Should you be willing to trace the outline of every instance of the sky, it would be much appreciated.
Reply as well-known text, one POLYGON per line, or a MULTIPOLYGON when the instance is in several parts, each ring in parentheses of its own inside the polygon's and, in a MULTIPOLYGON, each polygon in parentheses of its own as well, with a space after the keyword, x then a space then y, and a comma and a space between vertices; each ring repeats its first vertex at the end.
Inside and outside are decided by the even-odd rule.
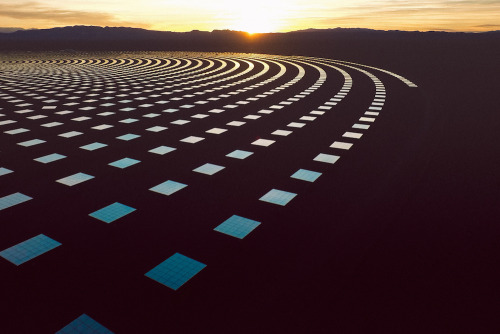
POLYGON ((481 0, 477 1, 461 0, 430 0, 416 1, 394 0, 255 0, 248 1, 226 0, 45 0, 0 0, 0 26, 22 28, 48 28, 72 25, 123 26, 169 31, 179 31, 228 29, 252 32, 282 32, 312 28, 320 29, 341 27, 346 28, 366 28, 386 30, 455 31, 477 32, 482 31, 500 30, 500 0, 481 0))

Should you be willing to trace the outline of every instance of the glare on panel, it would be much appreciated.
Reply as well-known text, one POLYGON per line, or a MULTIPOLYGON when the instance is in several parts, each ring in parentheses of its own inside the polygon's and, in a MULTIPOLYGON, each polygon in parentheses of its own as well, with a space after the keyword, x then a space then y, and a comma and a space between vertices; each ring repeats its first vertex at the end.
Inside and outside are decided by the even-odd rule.
POLYGON ((260 198, 261 201, 263 201, 274 204, 278 205, 283 206, 287 205, 293 198, 297 196, 297 194, 295 193, 288 192, 275 189, 273 189, 260 198))
POLYGON ((185 184, 169 180, 167 181, 162 183, 156 186, 149 189, 151 191, 159 193, 165 195, 169 196, 178 191, 188 186, 185 184))
POLYGON ((159 147, 149 150, 148 152, 157 154, 162 155, 172 152, 173 151, 177 149, 172 147, 166 146, 159 146, 159 147))
POLYGON ((313 160, 315 161, 322 162, 326 163, 333 164, 340 158, 339 156, 326 154, 320 153, 322 154, 317 155, 313 160))
POLYGON ((69 186, 73 186, 84 182, 94 178, 95 177, 84 173, 77 173, 75 174, 74 174, 58 180, 56 182, 69 186))
POLYGON ((236 150, 226 155, 228 157, 238 159, 245 159, 253 154, 253 152, 246 151, 242 150, 236 150))

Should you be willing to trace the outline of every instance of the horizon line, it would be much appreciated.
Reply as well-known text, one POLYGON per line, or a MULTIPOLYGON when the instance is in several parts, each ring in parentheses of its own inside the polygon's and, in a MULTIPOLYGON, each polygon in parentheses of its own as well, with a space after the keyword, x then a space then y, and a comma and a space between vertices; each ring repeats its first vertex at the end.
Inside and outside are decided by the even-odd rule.
POLYGON ((61 28, 82 27, 113 28, 126 28, 158 32, 180 33, 203 32, 207 32, 209 33, 217 31, 225 31, 246 33, 250 35, 279 34, 298 32, 304 32, 314 30, 333 30, 337 29, 354 30, 367 30, 385 32, 418 32, 423 33, 430 32, 453 33, 479 34, 484 33, 498 32, 500 30, 480 31, 471 31, 447 29, 445 30, 415 30, 393 29, 381 29, 357 27, 344 27, 320 28, 312 28, 284 31, 258 32, 251 32, 240 30, 235 30, 227 28, 223 29, 203 30, 195 29, 187 31, 161 30, 129 26, 87 25, 67 25, 65 26, 55 26, 48 28, 31 28, 9 27, 0 27, 0 33, 5 34, 13 33, 19 31, 49 30, 61 28), (11 30, 9 31, 1 31, 3 30, 11 30))

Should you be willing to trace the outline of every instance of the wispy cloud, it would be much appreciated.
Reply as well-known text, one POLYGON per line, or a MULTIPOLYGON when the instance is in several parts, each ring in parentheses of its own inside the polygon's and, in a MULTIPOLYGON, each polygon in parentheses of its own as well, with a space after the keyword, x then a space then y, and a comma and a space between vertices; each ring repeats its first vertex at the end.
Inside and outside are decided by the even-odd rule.
POLYGON ((29 2, 0 4, 0 17, 18 20, 29 20, 34 22, 34 26, 42 20, 47 24, 56 25, 98 25, 103 26, 107 25, 111 26, 115 25, 148 27, 150 25, 144 24, 139 24, 132 22, 121 21, 113 15, 108 13, 88 11, 60 9, 44 5, 39 2, 31 1, 29 2))
MULTIPOLYGON (((347 2, 343 6, 340 2, 337 6, 325 6, 320 13, 313 7, 309 8, 305 2, 301 11, 296 13, 296 19, 304 25, 308 22, 314 23, 309 25, 316 27, 335 27, 339 26, 375 28, 380 29, 425 30, 466 31, 475 31, 496 28, 496 22, 500 22, 500 0, 480 0, 476 1, 466 0, 437 0, 431 1, 375 0, 370 1, 358 0, 347 2)), ((324 2, 312 0, 317 5, 324 2)))

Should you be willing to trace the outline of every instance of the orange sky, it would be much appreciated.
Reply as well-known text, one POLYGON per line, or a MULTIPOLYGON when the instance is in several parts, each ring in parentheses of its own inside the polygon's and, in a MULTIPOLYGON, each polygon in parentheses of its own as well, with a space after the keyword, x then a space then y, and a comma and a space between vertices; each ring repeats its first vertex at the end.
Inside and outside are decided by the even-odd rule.
POLYGON ((100 0, 67 0, 63 1, 49 0, 26 1, 22 0, 0 0, 0 22, 1 27, 44 28, 72 25, 126 26, 160 30, 179 31, 224 29, 241 30, 252 32, 282 32, 301 29, 316 28, 356 27, 389 30, 393 29, 406 30, 483 31, 500 30, 500 1, 488 0, 477 1, 457 0, 417 1, 391 0, 353 0, 349 1, 333 0, 254 0, 249 2, 233 0, 100 0))

